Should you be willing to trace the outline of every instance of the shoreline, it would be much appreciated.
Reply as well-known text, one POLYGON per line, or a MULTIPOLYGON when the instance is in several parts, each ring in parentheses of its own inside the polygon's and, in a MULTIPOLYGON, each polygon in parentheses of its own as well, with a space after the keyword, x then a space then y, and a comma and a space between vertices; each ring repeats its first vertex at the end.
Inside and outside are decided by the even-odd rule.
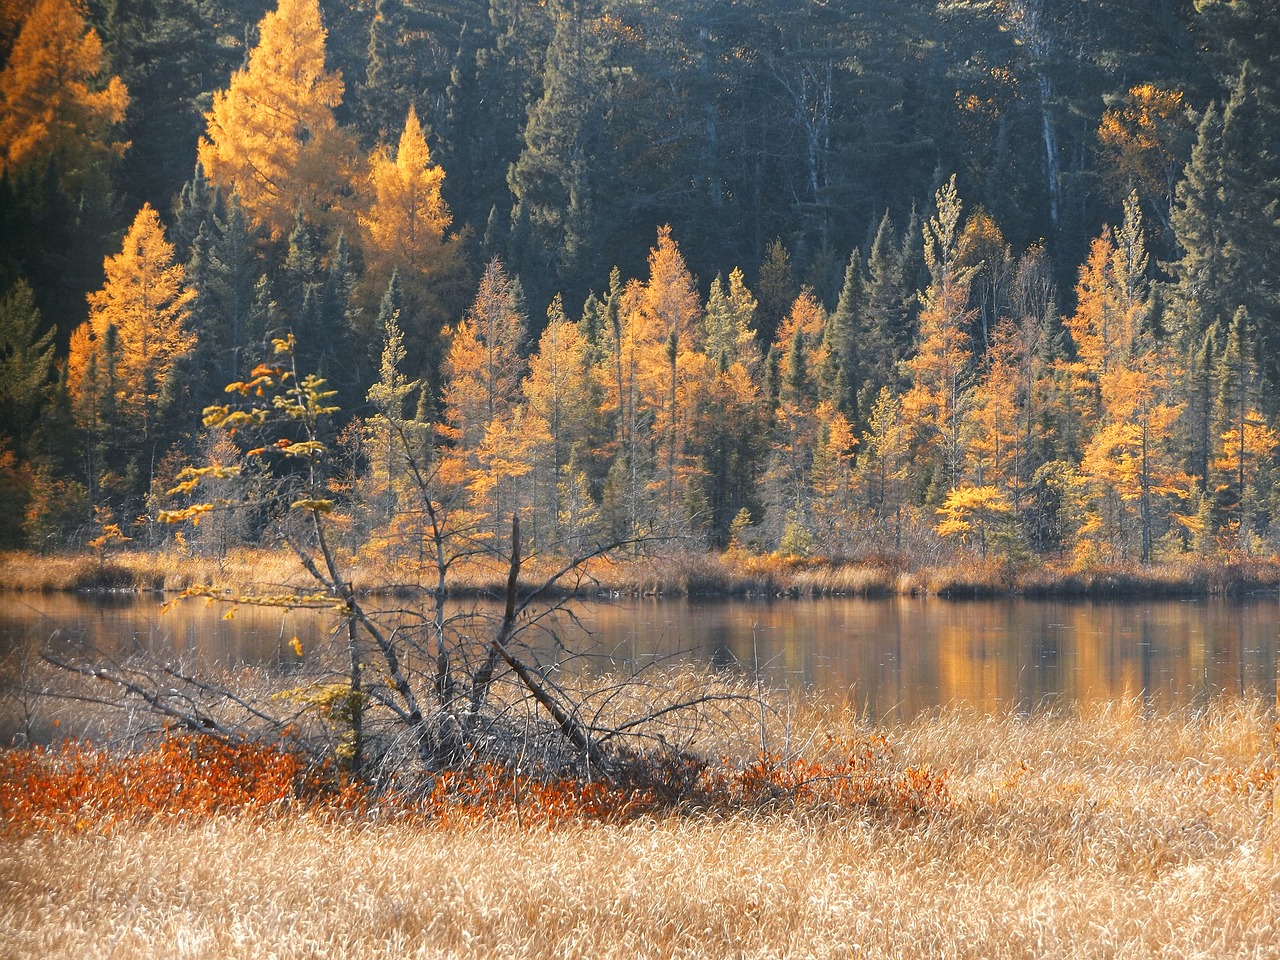
MULTIPOLYGON (((1189 561, 1149 565, 1117 564, 1080 569, 1053 562, 1022 566, 962 561, 935 567, 912 567, 902 564, 788 558, 732 553, 690 553, 590 561, 577 576, 564 578, 546 593, 554 598, 614 596, 704 599, 799 599, 823 597, 888 598, 898 596, 933 597, 952 600, 1017 599, 1115 600, 1233 598, 1280 591, 1280 557, 1195 558, 1189 561)), ((14 551, 0 553, 0 592, 154 593, 175 594, 193 586, 211 585, 243 593, 288 590, 309 591, 315 587, 291 555, 267 549, 237 550, 223 557, 200 557, 164 551, 124 551, 104 557, 84 553, 47 555, 14 551)), ((423 570, 357 558, 350 565, 353 583, 367 595, 429 596, 432 590, 423 570)), ((449 591, 455 597, 500 596, 505 588, 506 568, 494 559, 459 568, 449 591)), ((542 584, 560 566, 560 558, 535 556, 526 561, 520 582, 529 589, 542 584)))

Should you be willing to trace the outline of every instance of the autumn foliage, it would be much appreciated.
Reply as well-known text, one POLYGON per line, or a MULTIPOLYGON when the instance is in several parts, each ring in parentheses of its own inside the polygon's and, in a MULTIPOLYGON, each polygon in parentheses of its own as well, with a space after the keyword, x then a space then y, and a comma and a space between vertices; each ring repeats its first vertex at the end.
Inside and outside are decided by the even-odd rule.
POLYGON ((68 188, 90 186, 95 160, 112 160, 122 155, 127 144, 110 140, 113 129, 123 122, 129 97, 119 76, 106 76, 102 40, 86 22, 84 6, 76 0, 37 0, 24 22, 0 75, 0 174, 13 178, 31 173, 41 175, 44 163, 62 163, 68 188))
POLYGON ((69 371, 70 387, 86 420, 96 406, 98 415, 108 410, 121 414, 131 425, 145 427, 154 414, 162 387, 169 377, 175 362, 195 345, 195 337, 188 328, 190 305, 195 293, 186 285, 183 267, 175 261, 175 253, 155 210, 144 204, 125 237, 119 254, 107 258, 104 264, 106 280, 102 288, 89 296, 90 319, 73 333, 69 371))
POLYGON ((200 141, 198 156, 213 183, 237 190, 248 215, 278 236, 287 232, 300 206, 313 214, 326 208, 337 191, 343 171, 344 143, 332 111, 341 104, 344 84, 340 74, 325 70, 325 31, 316 0, 283 0, 276 10, 268 12, 259 26, 260 36, 245 68, 234 73, 228 88, 215 94, 209 115, 207 136, 200 141))
MULTIPOLYGON (((431 466, 454 524, 489 547, 515 515, 539 550, 663 537, 689 548, 847 561, 937 565, 967 554, 1081 567, 1275 552, 1280 486, 1275 425, 1276 335, 1274 177, 1262 172, 1274 105, 1260 60, 1232 76, 1229 102, 1141 65, 1109 92, 1003 99, 1070 74, 1059 62, 1072 18, 1029 13, 1043 4, 947 4, 947 17, 983 19, 1003 40, 954 75, 961 128, 893 142, 951 144, 986 117, 998 144, 928 161, 928 192, 882 196, 869 170, 834 169, 887 154, 850 148, 862 126, 832 100, 862 57, 832 53, 847 42, 868 50, 898 14, 861 18, 842 8, 815 34, 787 38, 788 67, 756 47, 789 17, 761 4, 740 6, 654 88, 644 79, 679 31, 653 30, 667 5, 507 4, 443 39, 457 5, 421 21, 396 2, 322 11, 316 0, 278 0, 252 30, 239 9, 213 23, 182 1, 143 30, 141 8, 85 8, 79 0, 14 0, 0 8, 0 191, 23 206, 0 263, 8 306, 0 314, 0 394, 16 401, 0 423, 23 495, 3 536, 32 545, 91 541, 100 510, 139 546, 178 542, 153 523, 169 488, 165 469, 219 443, 198 414, 288 335, 298 343, 299 378, 312 373, 332 389, 350 469, 333 504, 350 518, 354 552, 424 556, 405 471, 386 461, 386 437, 404 427, 431 466), (178 87, 198 165, 180 192, 109 180, 116 160, 137 164, 116 128, 146 138, 171 115, 154 102, 178 87), (21 247, 51 224, 87 232, 91 199, 103 209, 93 253, 30 256, 21 247), (675 100, 659 137, 641 118, 669 87, 703 92, 675 100), (116 200, 142 204, 115 255, 116 200), (788 131, 757 155, 732 139, 753 130, 788 131), (769 214, 768 194, 788 183, 796 222, 769 214), (166 43, 188 28, 201 36, 169 65, 166 43), (1038 83, 1003 56, 1036 52, 1038 83), (732 74, 741 85, 732 109, 712 91, 732 74), (777 108, 768 120, 742 122, 756 102, 777 108), (1009 138, 1036 113, 1034 144, 1009 138), (62 510, 43 492, 74 481, 62 510), (80 284, 67 308, 48 287, 80 284), (395 416, 365 405, 395 392, 395 416), (886 210, 873 230, 855 221, 870 208, 886 210), (1050 222, 1026 219, 1039 195, 1050 222), (1083 258, 1073 290, 1059 286, 1083 258), (178 193, 172 212, 149 205, 178 193)), ((267 533, 262 515, 238 528, 246 541, 267 533)))
POLYGON ((192 819, 289 811, 351 816, 382 815, 450 825, 498 817, 550 824, 585 821, 623 823, 644 816, 679 814, 721 816, 741 812, 867 812, 908 819, 949 809, 949 776, 926 766, 900 766, 887 739, 877 735, 830 742, 819 760, 765 752, 749 763, 711 762, 697 755, 664 750, 619 755, 614 780, 574 778, 542 771, 523 772, 493 762, 436 772, 417 787, 376 791, 344 780, 325 766, 316 768, 288 744, 221 741, 202 736, 170 735, 131 753, 72 741, 55 747, 0 751, 0 833, 23 834, 39 831, 102 831, 159 817, 192 819))
POLYGON ((0 756, 0 821, 7 832, 25 832, 36 829, 109 829, 115 824, 162 816, 196 817, 264 809, 279 804, 349 805, 353 795, 308 772, 301 754, 278 745, 250 743, 228 744, 206 737, 172 735, 134 753, 95 748, 87 743, 70 742, 56 747, 6 750, 0 756))

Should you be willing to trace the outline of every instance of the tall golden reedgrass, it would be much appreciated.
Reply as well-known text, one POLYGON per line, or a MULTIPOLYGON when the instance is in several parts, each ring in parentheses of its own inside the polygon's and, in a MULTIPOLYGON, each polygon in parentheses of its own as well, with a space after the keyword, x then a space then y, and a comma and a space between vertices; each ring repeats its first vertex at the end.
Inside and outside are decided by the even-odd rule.
MULTIPOLYGON (((950 772, 950 803, 918 818, 877 817, 864 806, 746 813, 724 818, 670 814, 617 823, 580 820, 552 825, 506 816, 441 825, 406 820, 255 814, 152 820, 99 831, 16 834, 0 839, 0 921, 6 958, 510 957, 553 958, 888 957, 1078 958, 1280 957, 1280 827, 1276 822, 1275 719, 1267 704, 1250 700, 1168 717, 1145 717, 1141 703, 1106 703, 1073 716, 989 717, 952 709, 884 732, 900 763, 945 766, 950 772)), ((793 751, 820 750, 829 739, 869 732, 850 711, 805 704, 776 715, 786 721, 768 733, 793 751)))
MULTIPOLYGON (((723 553, 677 550, 666 553, 594 558, 559 582, 561 592, 583 595, 612 594, 631 596, 887 596, 903 594, 961 597, 1012 595, 1113 597, 1237 595, 1280 586, 1280 558, 1250 556, 1192 557, 1176 562, 1146 565, 1130 563, 1079 569, 1053 561, 1014 564, 1001 560, 976 560, 921 567, 884 558, 853 562, 779 556, 734 550, 723 553)), ((243 547, 214 558, 173 550, 125 549, 102 556, 88 553, 55 555, 15 552, 0 553, 0 590, 41 591, 111 589, 179 591, 196 584, 213 584, 244 592, 310 588, 309 577, 289 550, 243 547)), ((367 590, 433 589, 435 570, 401 560, 395 561, 363 550, 345 562, 351 581, 367 590)), ((496 554, 453 565, 450 588, 458 595, 502 594, 508 561, 496 554)), ((540 583, 564 566, 565 557, 535 554, 525 560, 522 576, 528 583, 540 583)))
MULTIPOLYGON (((677 596, 714 595, 844 594, 883 595, 895 592, 895 577, 878 565, 838 564, 735 552, 724 554, 694 551, 680 551, 659 555, 593 557, 558 583, 564 593, 677 596)), ((179 591, 196 584, 215 584, 239 591, 309 588, 307 573, 294 555, 286 549, 236 548, 219 557, 207 557, 176 550, 123 549, 102 557, 90 553, 51 555, 14 551, 0 554, 0 590, 35 592, 105 589, 179 591)), ((389 590, 434 589, 435 568, 402 560, 394 561, 363 551, 344 560, 351 580, 366 589, 389 590)), ((496 554, 469 558, 450 567, 450 589, 457 595, 504 592, 509 561, 496 554)), ((566 557, 536 553, 523 561, 522 580, 538 585, 563 568, 566 557)))
POLYGON ((254 589, 307 586, 309 577, 294 555, 286 550, 237 548, 220 557, 206 557, 170 550, 120 550, 103 557, 88 553, 44 554, 16 551, 0 553, 0 590, 43 592, 112 589, 177 592, 196 584, 219 584, 235 588, 254 589))

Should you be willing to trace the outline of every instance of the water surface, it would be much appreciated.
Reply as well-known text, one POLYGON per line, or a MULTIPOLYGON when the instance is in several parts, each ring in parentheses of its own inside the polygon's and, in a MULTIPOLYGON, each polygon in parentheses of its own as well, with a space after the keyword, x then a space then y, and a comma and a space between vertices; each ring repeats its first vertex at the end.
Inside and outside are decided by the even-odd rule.
MULTIPOLYGON (((576 661, 545 642, 543 656, 567 661, 570 668, 606 658, 635 666, 666 658, 682 658, 847 701, 876 719, 907 719, 942 705, 960 704, 982 711, 1026 711, 1121 698, 1144 698, 1153 709, 1172 709, 1226 695, 1276 695, 1280 597, 1262 597, 1244 601, 1058 602, 1015 600, 960 602, 916 598, 743 601, 627 600, 576 605, 585 634, 561 617, 561 636, 569 652, 586 651, 593 659, 576 661)), ((183 666, 288 670, 299 664, 290 642, 297 636, 307 658, 333 650, 331 615, 240 607, 226 620, 227 608, 188 600, 162 616, 159 597, 130 595, 104 599, 69 595, 0 595, 0 649, 12 666, 20 652, 47 645, 64 651, 90 645, 116 656, 143 651, 183 666)))

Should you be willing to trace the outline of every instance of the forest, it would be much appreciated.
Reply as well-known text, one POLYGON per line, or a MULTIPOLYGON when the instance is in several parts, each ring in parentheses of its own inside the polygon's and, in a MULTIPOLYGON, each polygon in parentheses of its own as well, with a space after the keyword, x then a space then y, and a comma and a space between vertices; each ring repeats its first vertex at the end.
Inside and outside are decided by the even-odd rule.
POLYGON ((421 484, 480 542, 498 540, 516 516, 535 549, 573 554, 588 544, 676 540, 690 549, 926 564, 955 556, 1082 565, 1280 553, 1280 5, 1274 0, 784 0, 278 0, 2 0, 0 33, 0 545, 49 552, 106 542, 214 554, 270 536, 282 517, 260 493, 324 449, 328 472, 292 504, 334 515, 355 550, 422 551, 421 484), (268 407, 256 402, 292 376, 294 401, 325 415, 257 444, 268 407), (208 504, 258 503, 234 517, 208 504))

